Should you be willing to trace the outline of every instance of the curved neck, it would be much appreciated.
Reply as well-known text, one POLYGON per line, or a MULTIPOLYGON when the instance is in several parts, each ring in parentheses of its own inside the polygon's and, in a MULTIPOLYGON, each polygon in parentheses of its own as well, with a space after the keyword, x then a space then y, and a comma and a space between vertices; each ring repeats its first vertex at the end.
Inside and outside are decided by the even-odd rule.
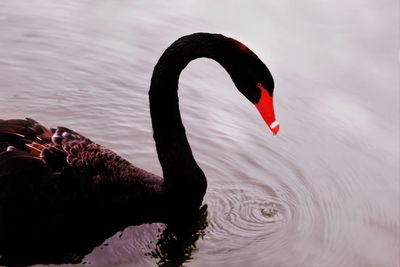
POLYGON ((205 176, 193 157, 192 152, 187 139, 180 115, 178 99, 178 82, 181 71, 186 67, 189 62, 197 58, 204 57, 213 59, 220 63, 230 73, 230 60, 234 59, 232 47, 232 39, 216 34, 198 33, 183 37, 174 42, 163 54, 154 68, 149 94, 152 123, 158 156, 162 167, 166 186, 168 190, 199 194, 203 197, 206 187, 206 183, 205 176))

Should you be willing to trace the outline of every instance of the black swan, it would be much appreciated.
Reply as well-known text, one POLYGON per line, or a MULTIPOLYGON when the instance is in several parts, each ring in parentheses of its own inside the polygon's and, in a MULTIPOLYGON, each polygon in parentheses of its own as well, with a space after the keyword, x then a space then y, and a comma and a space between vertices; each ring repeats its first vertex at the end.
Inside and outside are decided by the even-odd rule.
POLYGON ((207 186, 206 177, 196 162, 192 154, 181 119, 178 102, 178 82, 181 71, 194 59, 204 57, 213 59, 222 65, 229 74, 237 88, 258 110, 273 134, 278 133, 279 125, 275 119, 273 104, 273 79, 267 67, 251 50, 238 41, 219 34, 195 33, 176 40, 163 54, 154 68, 149 94, 151 116, 155 143, 164 178, 158 176, 136 167, 113 152, 72 130, 62 127, 50 129, 29 118, 25 119, 0 120, 0 255, 15 241, 17 247, 24 243, 15 240, 19 234, 24 238, 31 237, 33 246, 46 233, 50 236, 56 234, 60 239, 59 229, 53 226, 63 222, 69 226, 92 228, 95 217, 97 227, 110 221, 126 220, 121 224, 136 224, 142 222, 167 221, 169 217, 179 216, 184 211, 197 210, 201 205, 207 186))

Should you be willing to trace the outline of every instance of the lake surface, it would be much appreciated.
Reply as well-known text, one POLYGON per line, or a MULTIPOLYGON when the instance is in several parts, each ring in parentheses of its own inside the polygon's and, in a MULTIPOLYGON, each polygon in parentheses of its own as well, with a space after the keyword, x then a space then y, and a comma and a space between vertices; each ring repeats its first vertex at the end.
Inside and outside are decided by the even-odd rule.
POLYGON ((394 0, 318 1, 154 1, 59 1, 1 0, 0 8, 0 118, 23 118, 29 116, 50 127, 61 125, 71 128, 120 154, 138 166, 161 175, 152 135, 147 94, 153 67, 164 50, 178 37, 197 31, 218 32, 236 38, 249 46, 269 67, 275 79, 275 110, 282 129, 276 138, 271 135, 256 110, 235 88, 226 72, 215 62, 203 59, 191 63, 180 77, 180 99, 182 115, 194 155, 208 178, 208 190, 203 203, 207 205, 203 224, 193 235, 193 239, 172 257, 169 242, 160 242, 166 225, 158 223, 129 227, 111 237, 85 257, 81 264, 99 266, 238 266, 400 266, 399 91, 399 2, 394 0))

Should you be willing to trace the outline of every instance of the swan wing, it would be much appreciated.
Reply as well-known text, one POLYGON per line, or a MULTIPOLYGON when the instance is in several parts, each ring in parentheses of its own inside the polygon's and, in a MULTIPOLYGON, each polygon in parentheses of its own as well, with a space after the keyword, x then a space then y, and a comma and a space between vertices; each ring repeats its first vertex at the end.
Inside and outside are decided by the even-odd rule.
POLYGON ((32 172, 33 175, 36 168, 40 169, 47 168, 47 172, 60 172, 72 166, 72 162, 80 150, 84 150, 86 146, 93 143, 93 142, 76 132, 64 127, 59 127, 55 129, 50 129, 29 118, 24 119, 7 120, 0 120, 0 175, 10 174, 22 172, 32 172))
MULTIPOLYGON (((56 210, 60 203, 77 203, 88 199, 97 185, 108 182, 113 171, 106 168, 118 168, 113 158, 119 158, 113 152, 102 147, 74 131, 64 127, 58 127, 54 129, 46 128, 31 118, 14 120, 0 120, 0 216, 6 212, 22 210, 56 210)), ((4 220, 0 218, 0 226, 4 220)), ((13 218, 10 213, 9 218, 13 218)))
POLYGON ((68 183, 73 182, 83 183, 91 187, 101 184, 105 184, 123 182, 120 177, 128 177, 124 174, 128 169, 134 171, 133 166, 128 162, 110 150, 103 147, 80 134, 74 131, 64 127, 58 127, 54 129, 47 128, 32 119, 28 118, 24 120, 0 120, 0 178, 3 176, 16 176, 20 173, 30 174, 33 176, 40 177, 44 175, 56 176, 61 179, 67 179, 68 183))
POLYGON ((23 120, 0 120, 0 210, 2 204, 23 196, 27 202, 35 199, 35 206, 53 206, 52 202, 60 202, 67 203, 71 202, 82 203, 91 199, 104 200, 103 203, 110 203, 112 199, 116 203, 121 203, 129 198, 138 202, 149 196, 157 195, 164 190, 162 178, 134 166, 118 155, 74 131, 64 127, 58 127, 54 129, 47 128, 31 119, 23 120))

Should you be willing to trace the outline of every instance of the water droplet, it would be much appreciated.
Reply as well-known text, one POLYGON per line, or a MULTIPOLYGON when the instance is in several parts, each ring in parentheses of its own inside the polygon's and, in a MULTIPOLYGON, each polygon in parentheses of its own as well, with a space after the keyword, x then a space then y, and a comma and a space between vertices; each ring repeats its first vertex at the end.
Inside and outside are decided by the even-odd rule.
POLYGON ((268 218, 272 218, 277 216, 279 212, 279 210, 276 204, 274 203, 270 203, 265 207, 261 209, 261 211, 262 215, 268 218))

